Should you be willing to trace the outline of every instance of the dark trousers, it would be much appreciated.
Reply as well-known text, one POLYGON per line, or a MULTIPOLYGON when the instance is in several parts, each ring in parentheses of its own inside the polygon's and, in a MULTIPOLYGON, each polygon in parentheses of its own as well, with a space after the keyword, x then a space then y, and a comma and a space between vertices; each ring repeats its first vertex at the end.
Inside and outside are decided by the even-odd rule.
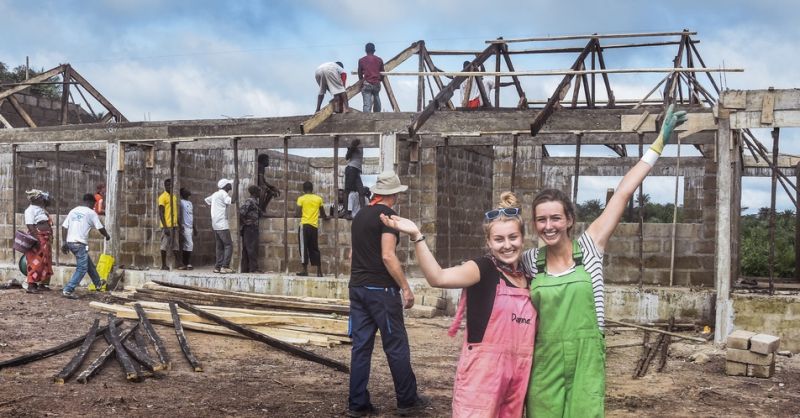
POLYGON ((318 228, 304 223, 301 227, 299 240, 302 265, 307 266, 310 260, 311 264, 315 266, 320 266, 321 258, 318 241, 318 228))
POLYGON ((258 271, 258 246, 259 230, 257 225, 243 225, 241 229, 242 241, 242 255, 241 268, 242 272, 253 272, 258 271))
POLYGON ((383 349, 387 358, 394 384, 398 409, 412 406, 417 398, 417 382, 411 366, 408 338, 404 324, 401 296, 398 289, 391 288, 355 287, 349 289, 350 305, 350 330, 352 340, 349 397, 349 410, 362 410, 370 406, 370 396, 367 389, 370 373, 370 367, 376 331, 380 330, 383 349))

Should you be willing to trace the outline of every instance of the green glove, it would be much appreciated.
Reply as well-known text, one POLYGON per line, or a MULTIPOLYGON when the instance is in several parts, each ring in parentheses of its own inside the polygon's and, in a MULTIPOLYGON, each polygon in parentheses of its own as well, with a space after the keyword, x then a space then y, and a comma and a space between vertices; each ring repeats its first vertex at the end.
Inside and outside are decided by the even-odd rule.
POLYGON ((672 133, 675 127, 680 125, 687 120, 687 116, 686 111, 682 111, 674 112, 674 105, 670 105, 667 110, 662 125, 660 134, 650 147, 654 151, 660 155, 663 151, 665 144, 671 139, 672 133))

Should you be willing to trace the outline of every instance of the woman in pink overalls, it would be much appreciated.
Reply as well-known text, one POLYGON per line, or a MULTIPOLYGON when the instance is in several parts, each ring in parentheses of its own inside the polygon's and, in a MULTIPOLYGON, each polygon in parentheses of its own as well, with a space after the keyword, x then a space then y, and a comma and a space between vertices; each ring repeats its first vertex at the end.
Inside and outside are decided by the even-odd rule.
POLYGON ((466 333, 455 379, 452 407, 454 417, 521 417, 531 368, 537 319, 537 314, 531 303, 528 289, 531 278, 524 275, 520 263, 523 246, 524 229, 517 200, 513 193, 504 192, 497 209, 486 211, 484 225, 488 254, 468 261, 458 266, 442 269, 424 242, 425 237, 414 222, 394 215, 389 218, 381 215, 382 221, 388 226, 408 234, 415 247, 416 255, 425 278, 431 286, 445 288, 463 288, 456 319, 449 335, 455 335, 465 310, 467 318, 466 333))

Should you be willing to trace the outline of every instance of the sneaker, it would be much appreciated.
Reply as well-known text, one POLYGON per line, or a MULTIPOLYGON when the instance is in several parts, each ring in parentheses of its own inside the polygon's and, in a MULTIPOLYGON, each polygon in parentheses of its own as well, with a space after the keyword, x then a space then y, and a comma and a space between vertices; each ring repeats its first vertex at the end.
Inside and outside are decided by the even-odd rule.
POLYGON ((29 285, 25 288, 25 292, 29 294, 37 294, 38 292, 38 290, 35 284, 27 284, 29 285))
POLYGON ((193 266, 191 264, 188 264, 184 267, 186 267, 186 270, 193 270, 193 266))
POLYGON ((78 299, 78 296, 73 292, 62 292, 62 296, 65 298, 74 300, 78 299))
POLYGON ((371 404, 366 408, 358 410, 352 410, 348 409, 347 416, 352 417, 363 417, 371 415, 379 415, 379 410, 371 404))
POLYGON ((231 269, 227 267, 224 267, 220 269, 220 273, 223 274, 228 274, 233 273, 235 272, 231 269))
POLYGON ((220 273, 221 271, 222 270, 218 267, 215 267, 213 271, 215 273, 220 273))
POLYGON ((430 397, 423 395, 418 395, 416 400, 413 405, 406 407, 400 408, 399 406, 397 410, 398 415, 403 416, 411 416, 416 415, 426 408, 431 405, 431 401, 430 397))
POLYGON ((298 276, 307 276, 309 275, 307 271, 303 272, 299 272, 295 274, 298 276))

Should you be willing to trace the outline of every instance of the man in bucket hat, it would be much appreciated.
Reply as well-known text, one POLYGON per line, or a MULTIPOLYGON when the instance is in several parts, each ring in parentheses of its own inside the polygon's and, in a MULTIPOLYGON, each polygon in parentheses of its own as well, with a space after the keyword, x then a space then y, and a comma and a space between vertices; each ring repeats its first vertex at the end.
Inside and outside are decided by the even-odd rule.
POLYGON ((216 261, 214 271, 216 273, 231 273, 230 264, 232 256, 233 246, 227 212, 227 208, 232 202, 229 192, 232 190, 233 181, 225 178, 218 181, 218 190, 213 194, 204 200, 210 206, 212 230, 214 231, 216 247, 216 261))
POLYGON ((398 415, 404 416, 416 414, 430 404, 430 398, 418 395, 416 379, 411 366, 408 339, 403 318, 403 308, 408 309, 414 305, 414 295, 408 284, 395 250, 399 236, 398 232, 384 225, 380 219, 381 214, 388 216, 397 214, 392 208, 396 205, 400 193, 406 191, 408 187, 401 184, 397 175, 390 170, 379 174, 376 185, 372 188, 373 196, 369 206, 362 208, 354 218, 351 226, 352 242, 352 265, 349 285, 351 337, 352 341, 348 415, 352 417, 360 417, 375 413, 376 409, 371 403, 367 385, 370 374, 370 365, 376 331, 380 330, 383 346, 393 379, 397 398, 398 415))

